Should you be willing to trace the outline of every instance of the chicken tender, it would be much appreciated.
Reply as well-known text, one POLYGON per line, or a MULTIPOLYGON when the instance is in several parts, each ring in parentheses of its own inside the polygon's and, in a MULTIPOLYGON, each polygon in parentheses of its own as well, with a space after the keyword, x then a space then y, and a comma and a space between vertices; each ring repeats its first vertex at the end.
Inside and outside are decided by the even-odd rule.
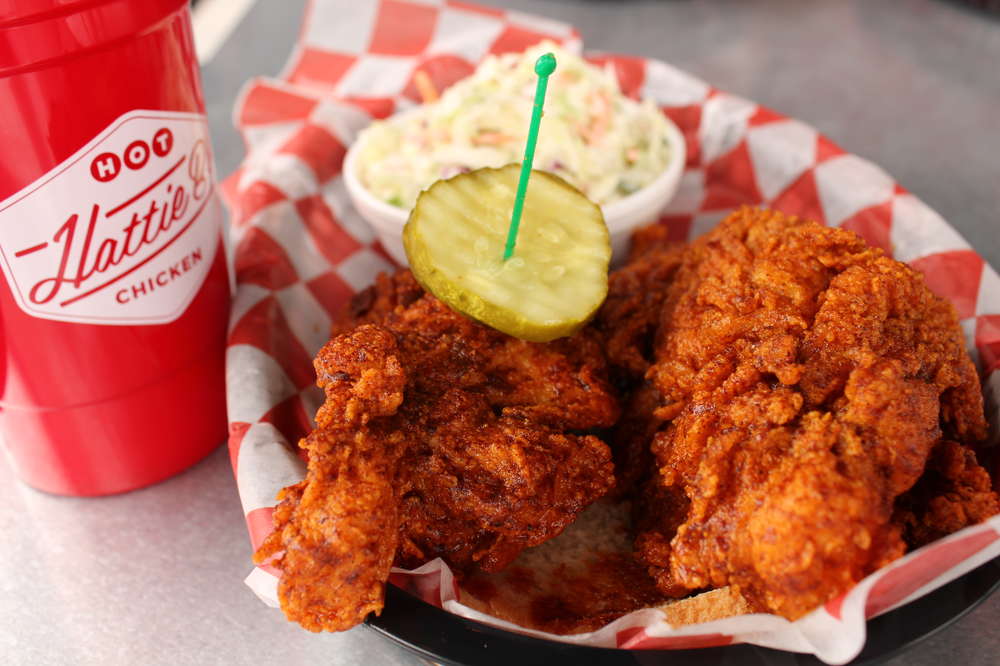
POLYGON ((316 417, 317 429, 300 443, 308 457, 307 479, 285 490, 275 513, 275 529, 254 557, 260 563, 272 559, 282 571, 278 595, 287 617, 314 631, 348 629, 383 607, 385 583, 393 563, 412 567, 439 556, 459 572, 501 570, 526 547, 537 545, 560 533, 584 508, 609 490, 614 480, 610 452, 602 440, 579 432, 612 426, 620 411, 607 379, 608 369, 593 332, 586 331, 567 341, 539 345, 516 340, 459 315, 417 287, 407 271, 392 277, 381 276, 373 289, 359 293, 334 329, 337 334, 316 357, 317 382, 327 397, 316 417))
POLYGON ((392 423, 376 419, 394 414, 403 399, 404 378, 394 337, 387 331, 367 325, 327 343, 315 361, 319 383, 328 396, 317 416, 317 429, 299 443, 308 455, 308 473, 303 481, 282 491, 273 517, 275 528, 253 557, 258 564, 276 558, 274 562, 282 571, 277 592, 286 616, 311 631, 347 629, 383 605, 385 583, 397 549, 399 517, 399 489, 396 483, 400 459, 412 441, 392 423))
MULTIPOLYGON (((645 375, 660 396, 652 415, 665 424, 653 438, 659 493, 646 493, 646 528, 637 540, 638 554, 667 594, 733 585, 757 608, 795 619, 846 590, 867 574, 905 553, 902 525, 893 521, 894 502, 918 482, 931 451, 944 437, 969 444, 986 435, 982 397, 975 368, 966 353, 953 307, 927 290, 920 274, 869 246, 852 233, 764 211, 743 208, 690 246, 665 295, 655 345, 655 362, 645 375)), ((995 498, 976 473, 971 485, 959 471, 948 478, 989 495, 978 498, 980 510, 957 512, 944 507, 924 524, 946 523, 950 531, 996 511, 995 498)), ((958 454, 962 465, 976 467, 975 458, 958 454)))

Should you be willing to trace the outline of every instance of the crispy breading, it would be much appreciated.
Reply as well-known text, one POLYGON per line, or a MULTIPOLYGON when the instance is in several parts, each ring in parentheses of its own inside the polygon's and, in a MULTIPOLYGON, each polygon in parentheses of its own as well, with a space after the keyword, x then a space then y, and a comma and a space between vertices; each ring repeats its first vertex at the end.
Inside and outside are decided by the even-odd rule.
POLYGON ((382 609, 385 583, 396 552, 399 520, 399 489, 395 483, 400 459, 411 443, 406 433, 381 419, 395 413, 402 401, 405 376, 401 368, 395 339, 389 331, 365 324, 349 334, 336 337, 322 349, 315 362, 319 384, 328 397, 317 415, 317 429, 299 443, 309 456, 306 479, 281 491, 273 518, 275 529, 254 556, 258 564, 270 560, 282 570, 277 593, 287 617, 312 631, 349 629, 371 612, 382 609))
POLYGON ((406 378, 400 360, 395 337, 384 329, 371 325, 362 325, 350 333, 339 336, 322 348, 314 362, 318 386, 324 390, 326 399, 315 415, 316 427, 365 424, 370 419, 394 414, 402 402, 406 378))
POLYGON ((386 437, 365 427, 354 429, 337 426, 314 431, 301 443, 309 455, 310 464, 305 481, 283 490, 274 517, 275 529, 255 555, 258 564, 276 556, 274 564, 283 570, 278 587, 280 603, 287 617, 312 631, 349 629, 371 612, 377 612, 383 607, 384 587, 397 547, 398 492, 393 483, 394 473, 405 442, 398 432, 386 437))
POLYGON ((527 547, 537 545, 560 533, 589 503, 606 493, 614 476, 607 447, 595 437, 565 434, 511 416, 495 416, 486 400, 472 393, 453 390, 444 394, 440 401, 426 402, 426 410, 415 418, 420 442, 404 459, 401 472, 406 493, 402 503, 400 563, 406 566, 416 566, 438 556, 460 571, 499 571, 527 547))
POLYGON ((620 409, 608 383, 606 364, 590 330, 567 342, 537 344, 516 340, 455 313, 432 296, 417 292, 408 271, 380 278, 373 289, 358 295, 333 331, 342 331, 319 352, 314 365, 327 398, 317 415, 317 429, 300 444, 309 455, 306 481, 286 489, 275 513, 275 530, 255 556, 258 563, 272 557, 282 573, 278 594, 286 615, 311 630, 343 630, 380 611, 391 564, 416 565, 440 556, 459 572, 500 570, 524 549, 557 535, 583 508, 610 490, 614 474, 607 446, 594 436, 574 433, 613 425, 620 409))
POLYGON ((300 443, 308 458, 307 479, 284 490, 274 516, 276 529, 254 557, 282 568, 279 596, 288 617, 315 631, 347 629, 380 608, 391 565, 414 566, 440 556, 477 589, 483 609, 531 626, 561 632, 593 629, 640 605, 660 604, 665 597, 689 598, 665 608, 677 623, 758 609, 797 619, 904 552, 996 514, 1000 504, 973 447, 986 433, 981 390, 952 306, 929 291, 920 275, 849 233, 767 211, 743 208, 690 246, 671 244, 666 227, 656 225, 637 232, 628 264, 610 276, 608 298, 592 325, 571 338, 540 345, 517 340, 459 315, 420 288, 407 270, 379 278, 373 287, 358 294, 333 326, 334 336, 316 357, 317 382, 326 395, 314 432, 300 443), (622 550, 563 561, 554 543, 525 555, 511 571, 494 576, 525 550, 555 537, 614 484, 616 498, 632 498, 635 565, 622 550), (558 579, 533 581, 528 596, 523 568, 543 558, 558 579), (613 454, 594 433, 608 434, 613 454))
POLYGON ((862 577, 905 552, 900 527, 892 522, 894 500, 917 482, 931 449, 944 435, 968 442, 984 437, 983 403, 976 372, 966 353, 953 307, 929 291, 918 273, 869 246, 852 233, 764 211, 743 208, 690 246, 668 290, 657 335, 655 363, 646 374, 661 396, 655 415, 667 423, 651 444, 659 466, 658 482, 671 498, 681 491, 690 503, 680 522, 673 511, 637 540, 639 551, 666 592, 733 585, 757 608, 796 618, 849 588, 862 577))

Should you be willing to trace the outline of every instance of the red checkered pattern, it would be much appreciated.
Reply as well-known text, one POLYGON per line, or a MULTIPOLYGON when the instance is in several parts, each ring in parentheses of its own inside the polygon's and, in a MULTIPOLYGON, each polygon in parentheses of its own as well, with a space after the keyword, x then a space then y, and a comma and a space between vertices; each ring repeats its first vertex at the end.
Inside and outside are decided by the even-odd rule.
POLYGON ((417 68, 426 68, 435 84, 445 88, 455 70, 447 73, 445 79, 436 78, 434 68, 424 67, 427 61, 442 56, 461 59, 470 68, 487 54, 521 51, 545 38, 565 43, 579 42, 578 33, 567 25, 517 13, 475 6, 471 3, 444 1, 384 0, 359 3, 355 0, 328 0, 311 3, 298 46, 282 76, 288 82, 329 92, 341 97, 372 96, 390 97, 396 95, 417 68))
MULTIPOLYGON (((254 547, 270 532, 275 492, 303 477, 304 465, 294 445, 310 428, 322 395, 315 386, 311 358, 327 338, 331 319, 352 294, 370 284, 377 273, 394 266, 349 202, 339 173, 345 150, 362 127, 417 99, 412 76, 422 68, 440 89, 467 75, 486 54, 519 50, 546 37, 578 46, 578 34, 568 26, 529 16, 448 0, 330 0, 311 2, 297 48, 280 80, 251 80, 238 101, 234 118, 246 141, 247 157, 221 187, 231 211, 237 290, 232 311, 227 366, 231 458, 254 547)), ((1000 388, 1000 278, 940 216, 898 185, 879 167, 845 152, 808 125, 720 91, 664 63, 628 56, 591 54, 590 61, 613 69, 626 95, 655 100, 684 133, 688 159, 679 192, 660 217, 678 240, 704 233, 738 205, 758 204, 848 228, 924 273, 929 286, 954 304, 983 373, 989 401, 995 411, 1000 388)), ((629 648, 685 648, 745 641, 813 653, 830 662, 848 661, 862 648, 865 618, 921 595, 1000 553, 997 518, 916 552, 866 579, 848 594, 793 625, 765 616, 735 618, 674 630, 655 613, 633 614, 594 634, 588 644, 629 648)), ((445 609, 513 630, 521 630, 463 607, 448 568, 437 560, 414 572, 396 572, 392 580, 445 609)), ((265 566, 254 570, 247 582, 269 603, 275 604, 275 570, 265 566)))

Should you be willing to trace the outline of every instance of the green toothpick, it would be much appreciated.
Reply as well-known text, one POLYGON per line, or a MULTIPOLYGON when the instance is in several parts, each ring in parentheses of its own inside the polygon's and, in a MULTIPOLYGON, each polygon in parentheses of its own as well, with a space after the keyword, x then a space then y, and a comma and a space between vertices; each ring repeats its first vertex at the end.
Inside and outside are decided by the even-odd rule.
POLYGON ((512 256, 516 242, 528 181, 531 172, 539 127, 542 114, 548 78, 554 71, 556 67, 556 59, 552 53, 546 53, 539 57, 535 64, 535 72, 538 76, 532 115, 515 199, 503 257, 504 262, 512 256))

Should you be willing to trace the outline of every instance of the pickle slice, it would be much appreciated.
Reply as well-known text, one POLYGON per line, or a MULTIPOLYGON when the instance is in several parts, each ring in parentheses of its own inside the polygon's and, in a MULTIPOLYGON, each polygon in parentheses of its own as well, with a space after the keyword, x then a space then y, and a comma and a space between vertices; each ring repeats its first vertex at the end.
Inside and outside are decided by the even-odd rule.
POLYGON ((498 168, 483 168, 437 182, 421 193, 403 231, 403 244, 414 276, 424 288, 456 310, 509 335, 541 343, 573 334, 592 317, 606 297, 610 248, 609 235, 600 208, 558 176, 533 170, 527 191, 514 255, 503 262, 503 252, 519 176, 519 165, 513 164, 498 168))

